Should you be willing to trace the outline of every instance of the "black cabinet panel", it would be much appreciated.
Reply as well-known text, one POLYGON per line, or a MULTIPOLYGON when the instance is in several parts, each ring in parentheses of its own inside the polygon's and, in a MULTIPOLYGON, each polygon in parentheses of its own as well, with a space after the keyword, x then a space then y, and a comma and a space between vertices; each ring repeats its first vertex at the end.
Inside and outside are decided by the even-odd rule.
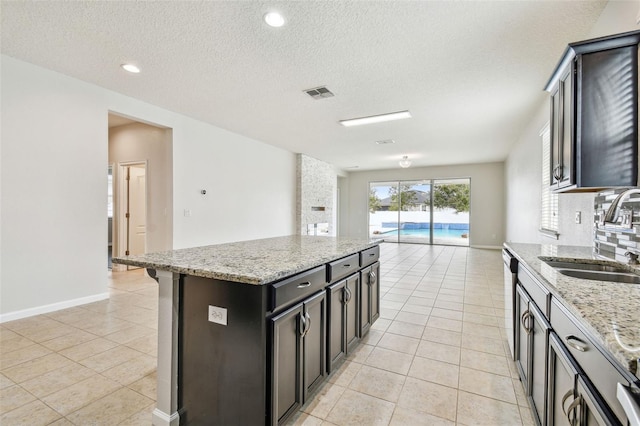
POLYGON ((304 389, 303 401, 307 401, 307 396, 319 385, 326 374, 326 297, 324 291, 304 301, 305 330, 303 336, 304 389))

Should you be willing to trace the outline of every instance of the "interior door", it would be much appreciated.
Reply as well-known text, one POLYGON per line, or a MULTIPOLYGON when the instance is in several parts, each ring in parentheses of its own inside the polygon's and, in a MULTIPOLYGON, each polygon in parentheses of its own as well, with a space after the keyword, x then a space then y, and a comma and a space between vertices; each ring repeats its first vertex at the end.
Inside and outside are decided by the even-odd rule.
POLYGON ((128 246, 127 250, 129 255, 141 254, 146 251, 146 168, 144 164, 129 166, 128 197, 128 246))

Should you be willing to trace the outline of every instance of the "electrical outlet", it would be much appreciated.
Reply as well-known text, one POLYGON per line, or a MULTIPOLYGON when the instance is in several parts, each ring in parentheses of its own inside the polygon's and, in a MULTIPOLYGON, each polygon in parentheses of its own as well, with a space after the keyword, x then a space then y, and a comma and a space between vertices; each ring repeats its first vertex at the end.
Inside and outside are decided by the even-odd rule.
POLYGON ((576 211, 575 214, 575 222, 576 224, 580 224, 581 222, 581 213, 580 211, 576 211))
POLYGON ((215 306, 209 305, 208 314, 208 321, 227 326, 227 309, 215 306))

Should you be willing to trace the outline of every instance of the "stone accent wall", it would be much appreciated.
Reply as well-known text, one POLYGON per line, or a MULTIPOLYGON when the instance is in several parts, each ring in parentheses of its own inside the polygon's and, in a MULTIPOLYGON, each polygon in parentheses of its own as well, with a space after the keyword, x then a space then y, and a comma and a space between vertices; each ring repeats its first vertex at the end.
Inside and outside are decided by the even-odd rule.
POLYGON ((622 203, 623 208, 633 210, 632 229, 626 229, 616 228, 609 226, 605 226, 602 222, 604 215, 615 199, 620 193, 624 192, 627 188, 611 189, 598 193, 594 200, 594 252, 599 255, 609 259, 625 263, 629 260, 623 254, 630 250, 636 252, 640 252, 640 194, 631 194, 626 202, 622 203))
MULTIPOLYGON (((309 235, 308 226, 315 224, 328 224, 328 233, 318 233, 318 235, 335 235, 337 187, 337 175, 333 166, 327 163, 302 154, 297 154, 297 230, 302 235, 309 235)), ((327 228, 322 226, 320 228, 327 228)))

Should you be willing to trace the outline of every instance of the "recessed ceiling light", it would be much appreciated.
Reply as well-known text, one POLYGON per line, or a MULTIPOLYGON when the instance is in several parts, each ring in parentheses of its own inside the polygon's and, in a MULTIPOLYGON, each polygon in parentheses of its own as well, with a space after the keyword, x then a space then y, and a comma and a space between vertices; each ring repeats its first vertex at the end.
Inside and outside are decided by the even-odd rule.
POLYGON ((281 27, 284 25, 285 21, 283 16, 277 12, 269 12, 264 15, 264 20, 269 26, 274 27, 281 27))
POLYGON ((131 64, 122 64, 121 67, 125 70, 131 73, 140 73, 140 69, 135 65, 131 64))
POLYGON ((379 140, 375 142, 375 143, 379 145, 390 144, 394 144, 395 142, 395 140, 391 139, 388 139, 384 140, 379 140))
POLYGON ((340 120, 339 123, 344 126, 348 127, 369 124, 402 119, 411 118, 412 116, 408 110, 378 115, 357 118, 345 120, 340 120))
POLYGON ((411 166, 411 160, 409 160, 408 156, 405 155, 399 162, 399 165, 403 168, 407 168, 411 166))

